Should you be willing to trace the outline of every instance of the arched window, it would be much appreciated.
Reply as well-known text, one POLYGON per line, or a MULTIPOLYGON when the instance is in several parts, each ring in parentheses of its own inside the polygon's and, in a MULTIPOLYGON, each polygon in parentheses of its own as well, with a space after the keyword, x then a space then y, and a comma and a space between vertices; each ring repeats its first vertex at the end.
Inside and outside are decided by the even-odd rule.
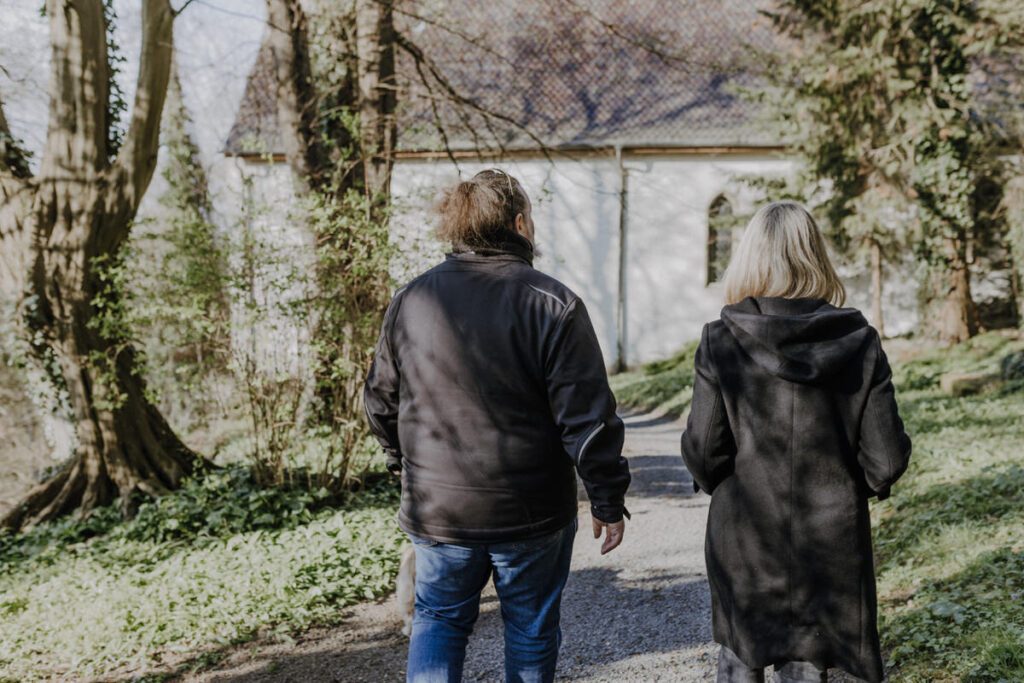
POLYGON ((714 199, 709 208, 707 254, 706 284, 710 285, 721 280, 728 264, 732 253, 733 232, 735 221, 731 204, 724 195, 720 195, 714 199))

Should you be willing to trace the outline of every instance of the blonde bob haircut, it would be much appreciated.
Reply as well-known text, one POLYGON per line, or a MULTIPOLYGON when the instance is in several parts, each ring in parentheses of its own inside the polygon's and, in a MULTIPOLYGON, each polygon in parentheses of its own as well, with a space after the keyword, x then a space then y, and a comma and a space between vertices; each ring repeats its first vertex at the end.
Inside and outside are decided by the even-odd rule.
POLYGON ((819 298, 841 307, 846 299, 846 291, 831 262, 823 236, 813 217, 803 205, 791 201, 771 202, 760 208, 750 221, 728 266, 724 278, 726 304, 733 304, 750 297, 819 298))

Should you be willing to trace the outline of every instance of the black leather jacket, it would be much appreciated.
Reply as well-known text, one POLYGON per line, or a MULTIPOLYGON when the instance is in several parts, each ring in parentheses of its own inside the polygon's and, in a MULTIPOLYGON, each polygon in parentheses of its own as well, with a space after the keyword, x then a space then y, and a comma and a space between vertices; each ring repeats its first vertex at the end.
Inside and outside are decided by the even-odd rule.
POLYGON ((403 487, 399 524, 408 533, 443 542, 494 542, 518 540, 553 532, 570 523, 577 513, 575 471, 583 480, 596 518, 608 522, 620 521, 624 513, 624 495, 630 481, 628 464, 621 454, 624 432, 592 325, 582 301, 562 284, 532 268, 532 248, 518 236, 497 250, 456 253, 397 292, 389 307, 363 397, 372 430, 388 454, 390 470, 401 470, 403 487))

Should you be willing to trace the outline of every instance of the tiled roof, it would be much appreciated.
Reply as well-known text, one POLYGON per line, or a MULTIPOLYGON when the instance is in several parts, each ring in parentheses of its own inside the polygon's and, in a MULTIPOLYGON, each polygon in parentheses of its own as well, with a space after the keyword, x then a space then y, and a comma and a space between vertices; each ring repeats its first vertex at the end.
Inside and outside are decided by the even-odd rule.
MULTIPOLYGON (((408 53, 399 49, 399 150, 444 150, 444 142, 437 128, 438 118, 453 150, 525 149, 614 145, 684 147, 777 145, 781 140, 760 124, 757 105, 736 91, 757 83, 742 67, 758 51, 787 48, 760 10, 770 8, 772 0, 451 0, 396 4, 397 29, 422 51, 464 103, 457 105, 436 78, 425 88, 408 53)), ((225 150, 230 154, 281 152, 270 52, 264 48, 256 61, 225 150)), ((1024 122, 1019 57, 979 60, 971 77, 983 117, 994 123, 996 136, 1020 139, 1024 122)))
MULTIPOLYGON (((435 124, 433 101, 452 150, 625 144, 679 146, 773 144, 773 140, 755 124, 754 105, 737 95, 736 88, 750 82, 739 66, 752 47, 769 48, 779 39, 757 8, 765 3, 742 0, 564 0, 554 3, 537 0, 453 0, 449 2, 402 5, 396 20, 400 31, 430 59, 442 76, 466 102, 456 106, 436 80, 427 89, 419 80, 412 58, 400 51, 399 149, 440 150, 444 144, 435 124), (477 107, 496 115, 484 120, 477 107)), ((263 49, 251 75, 238 117, 226 143, 227 153, 280 152, 269 51, 263 49)))

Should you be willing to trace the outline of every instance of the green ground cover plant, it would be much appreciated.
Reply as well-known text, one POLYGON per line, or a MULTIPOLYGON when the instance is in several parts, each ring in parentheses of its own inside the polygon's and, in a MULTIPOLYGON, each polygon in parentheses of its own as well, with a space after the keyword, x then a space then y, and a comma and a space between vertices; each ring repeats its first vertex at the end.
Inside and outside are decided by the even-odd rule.
POLYGON ((958 399, 939 391, 939 378, 946 372, 998 371, 1001 359, 1024 347, 1024 341, 1013 335, 989 333, 953 348, 932 350, 894 366, 901 410, 914 441, 914 453, 909 470, 890 499, 873 507, 873 520, 878 572, 882 638, 895 682, 956 681, 974 683, 1024 680, 1024 383, 1012 380, 979 394, 958 399))
MULTIPOLYGON (((83 520, 63 519, 18 535, 0 535, 0 681, 122 676, 214 661, 223 648, 261 634, 285 638, 310 626, 335 624, 342 607, 391 592, 403 538, 393 520, 398 499, 397 483, 378 473, 363 490, 341 496, 306 486, 267 488, 258 485, 248 468, 239 464, 199 474, 173 495, 142 503, 132 520, 123 521, 116 505, 98 510, 83 520)), ((956 348, 916 351, 917 343, 899 342, 892 354, 902 413, 916 444, 911 467, 888 501, 873 505, 883 642, 893 682, 955 681, 988 682, 1024 680, 1024 383, 1010 381, 974 396, 955 398, 941 393, 938 380, 944 372, 997 370, 1003 357, 1024 347, 1021 338, 989 333, 956 348)), ((624 409, 684 413, 691 397, 693 348, 692 344, 672 358, 611 378, 624 409)))
POLYGON ((697 345, 696 341, 687 345, 672 357, 668 359, 651 363, 634 370, 614 375, 610 378, 610 384, 622 409, 644 412, 655 411, 671 415, 679 415, 688 409, 692 394, 693 378, 693 360, 697 345))
POLYGON ((0 535, 0 680, 76 679, 113 673, 128 675, 175 662, 209 658, 225 646, 267 633, 283 638, 312 625, 333 623, 344 606, 382 596, 393 589, 403 538, 393 520, 398 498, 397 483, 381 476, 364 489, 340 498, 299 488, 273 489, 257 487, 248 468, 233 466, 194 477, 179 491, 142 505, 133 519, 123 522, 116 507, 101 508, 84 520, 67 519, 40 526, 22 535, 0 535))

